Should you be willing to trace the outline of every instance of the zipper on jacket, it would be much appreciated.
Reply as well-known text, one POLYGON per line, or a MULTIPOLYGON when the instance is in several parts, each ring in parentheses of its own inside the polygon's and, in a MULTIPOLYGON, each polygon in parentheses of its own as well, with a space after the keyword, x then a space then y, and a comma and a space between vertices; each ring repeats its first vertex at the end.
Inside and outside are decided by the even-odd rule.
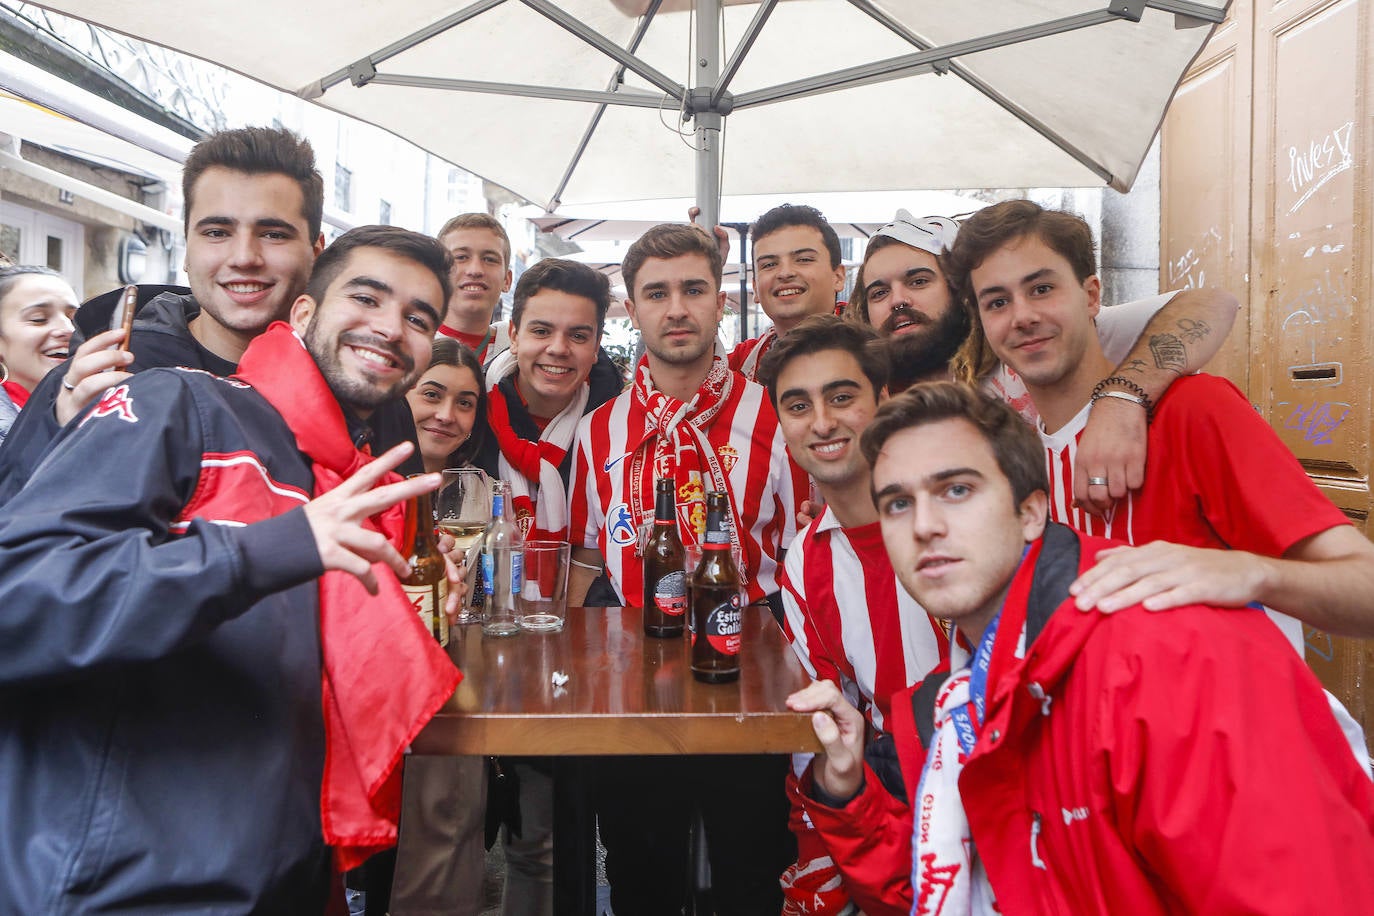
POLYGON ((1031 865, 1042 870, 1047 870, 1047 866, 1040 856, 1038 849, 1038 842, 1042 827, 1042 818, 1039 812, 1032 812, 1032 821, 1030 833, 1030 847, 1031 865))

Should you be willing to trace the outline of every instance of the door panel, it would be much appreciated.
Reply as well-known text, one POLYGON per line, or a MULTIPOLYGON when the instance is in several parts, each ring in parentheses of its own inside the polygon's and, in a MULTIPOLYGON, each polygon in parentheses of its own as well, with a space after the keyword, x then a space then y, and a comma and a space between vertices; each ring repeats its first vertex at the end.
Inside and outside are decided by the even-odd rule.
POLYGON ((1248 269, 1250 157, 1249 122, 1250 45, 1248 9, 1239 21, 1234 6, 1228 20, 1218 28, 1206 50, 1176 94, 1163 126, 1161 138, 1161 290, 1215 286, 1233 292, 1243 307, 1223 348, 1208 366, 1210 372, 1228 377, 1244 391, 1249 386, 1250 323, 1248 269))
MULTIPOLYGON (((1201 283, 1229 288, 1241 298, 1244 312, 1214 368, 1238 382, 1318 485, 1368 536, 1371 393, 1369 303, 1374 265, 1368 231, 1371 215, 1370 143, 1374 64, 1371 59, 1371 0, 1235 0, 1226 24, 1219 28, 1178 93, 1163 127, 1161 288, 1201 283)), ((1308 627, 1306 660, 1369 732, 1374 719, 1374 643, 1339 638, 1308 627)))

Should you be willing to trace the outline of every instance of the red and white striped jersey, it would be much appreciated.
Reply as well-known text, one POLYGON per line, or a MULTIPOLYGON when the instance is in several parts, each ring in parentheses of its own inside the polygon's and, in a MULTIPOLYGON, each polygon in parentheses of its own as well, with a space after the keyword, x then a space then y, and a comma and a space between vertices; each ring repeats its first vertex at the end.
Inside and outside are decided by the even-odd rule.
POLYGON ((454 339, 471 347, 475 351, 479 361, 484 368, 488 368, 496 358, 510 349, 509 322, 501 321, 492 325, 485 336, 474 344, 472 340, 464 338, 463 334, 446 325, 441 325, 436 333, 454 339))
MULTIPOLYGON (((725 474, 739 518, 733 520, 743 554, 749 600, 754 601, 778 590, 778 555, 796 537, 796 511, 809 492, 809 479, 791 461, 774 411, 763 387, 736 375, 729 397, 705 432, 725 474)), ((629 428, 631 418, 644 416, 635 408, 633 387, 584 417, 578 432, 576 457, 572 473, 569 538, 575 546, 598 547, 606 561, 606 570, 623 603, 633 607, 642 604, 642 561, 639 555, 639 528, 652 521, 654 502, 652 475, 643 473, 642 458, 650 448, 634 449, 645 437, 646 427, 629 428), (628 488, 635 485, 648 488, 634 495, 628 488)), ((685 545, 698 540, 687 528, 687 503, 679 504, 680 534, 685 545)))
POLYGON ((845 529, 827 507, 800 535, 787 554, 783 579, 784 630, 802 664, 814 679, 831 679, 866 716, 876 730, 885 731, 891 696, 919 681, 948 655, 948 641, 941 626, 913 599, 897 579, 883 543, 879 522, 845 529))
MULTIPOLYGON (((728 364, 731 369, 739 372, 751 381, 757 381, 758 364, 779 337, 775 327, 771 326, 757 337, 742 341, 732 349, 728 356, 728 364)), ((833 313, 835 317, 843 317, 847 302, 837 301, 833 313)))
POLYGON ((770 327, 758 337, 742 341, 729 353, 728 362, 730 368, 742 374, 751 381, 757 381, 758 363, 778 338, 775 329, 770 327))
POLYGON ((1299 540, 1349 521, 1312 482, 1294 456, 1235 386, 1221 377, 1198 374, 1177 379, 1160 400, 1148 430, 1146 471, 1143 486, 1118 505, 1108 522, 1084 522, 1071 506, 1076 443, 1088 419, 1091 404, 1052 436, 1041 430, 1050 478, 1050 517, 1083 532, 1141 544, 1160 539, 1200 547, 1228 547, 1273 557, 1281 556, 1299 540))
MULTIPOLYGON (((1104 519, 1086 512, 1074 505, 1074 471, 1079 441, 1091 411, 1089 402, 1063 428, 1048 434, 1042 422, 1037 417, 1036 426, 1045 449, 1049 484, 1049 513, 1051 518, 1084 534, 1124 541, 1135 545, 1135 501, 1142 491, 1131 491, 1108 511, 1104 519)), ((1154 445, 1152 440, 1146 447, 1151 462, 1155 459, 1154 445)))
MULTIPOLYGON (((1314 484, 1293 455, 1232 383, 1214 376, 1199 374, 1177 379, 1160 400, 1149 427, 1145 478, 1142 487, 1117 503, 1104 522, 1072 506, 1074 465, 1078 441, 1090 413, 1090 403, 1063 428, 1050 435, 1040 426, 1050 481, 1049 516, 1079 531, 1141 545, 1158 539, 1196 547, 1237 549, 1268 557, 1280 557, 1300 540, 1350 521, 1314 484)), ((1301 652, 1301 630, 1291 618, 1271 612, 1272 616, 1301 652)))

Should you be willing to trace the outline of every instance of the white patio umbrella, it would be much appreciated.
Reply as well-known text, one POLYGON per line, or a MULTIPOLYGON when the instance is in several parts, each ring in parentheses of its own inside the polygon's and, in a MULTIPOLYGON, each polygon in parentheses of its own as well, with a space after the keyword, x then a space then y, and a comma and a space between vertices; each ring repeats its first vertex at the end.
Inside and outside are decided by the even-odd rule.
MULTIPOLYGON (((822 212, 841 238, 867 238, 891 220, 898 207, 921 215, 964 216, 984 207, 986 202, 959 194, 926 190, 872 191, 769 195, 755 194, 724 197, 720 200, 719 222, 729 227, 748 225, 770 209, 785 203, 811 205, 822 212)), ((520 209, 516 215, 529 219, 541 232, 550 232, 577 244, 637 239, 651 226, 664 222, 682 222, 693 201, 689 197, 660 200, 624 201, 580 206, 567 205, 550 215, 534 204, 520 209)))
POLYGON ((213 5, 162 0, 52 0, 45 7, 201 57, 385 128, 544 207, 613 200, 692 196, 700 202, 705 223, 715 222, 719 195, 867 189, 1130 185, 1181 76, 1223 16, 1228 0, 752 0, 721 6, 720 0, 360 0, 346 5, 328 0, 245 0, 213 5))

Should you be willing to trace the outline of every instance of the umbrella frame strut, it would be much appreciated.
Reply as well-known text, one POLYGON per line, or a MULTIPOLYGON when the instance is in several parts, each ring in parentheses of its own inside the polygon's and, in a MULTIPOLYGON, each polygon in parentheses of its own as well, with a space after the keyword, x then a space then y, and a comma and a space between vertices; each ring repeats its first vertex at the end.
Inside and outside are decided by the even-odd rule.
POLYGON ((1181 27, 1223 22, 1227 11, 1189 0, 1107 0, 1105 8, 935 47, 866 0, 848 0, 855 7, 917 48, 917 52, 733 95, 727 89, 775 7, 777 0, 763 0, 722 71, 719 59, 721 0, 694 0, 695 51, 689 90, 635 55, 636 51, 662 0, 652 0, 626 48, 579 21, 551 0, 517 0, 616 62, 617 68, 605 91, 378 73, 377 65, 422 42, 498 6, 507 0, 479 0, 471 5, 297 91, 302 98, 318 99, 327 89, 349 79, 356 87, 368 84, 410 86, 594 103, 598 106, 547 208, 556 209, 608 105, 662 108, 666 100, 676 101, 684 120, 693 119, 696 145, 696 197, 705 225, 715 225, 719 214, 721 139, 724 118, 733 111, 927 73, 944 75, 952 72, 1110 184, 1117 183, 1109 171, 1037 119, 954 62, 954 58, 1115 21, 1139 22, 1146 8, 1175 14, 1181 27), (634 72, 663 93, 622 86, 625 70, 634 72))
MULTIPOLYGON (((609 102, 602 102, 598 106, 581 138, 549 203, 548 210, 552 211, 561 205, 561 196, 569 183, 606 111, 609 102)), ((634 33, 627 45, 627 51, 632 54, 636 53, 663 0, 652 0, 639 22, 634 33)), ((615 92, 623 81, 626 67, 619 65, 615 70, 608 83, 607 92, 615 92)))

